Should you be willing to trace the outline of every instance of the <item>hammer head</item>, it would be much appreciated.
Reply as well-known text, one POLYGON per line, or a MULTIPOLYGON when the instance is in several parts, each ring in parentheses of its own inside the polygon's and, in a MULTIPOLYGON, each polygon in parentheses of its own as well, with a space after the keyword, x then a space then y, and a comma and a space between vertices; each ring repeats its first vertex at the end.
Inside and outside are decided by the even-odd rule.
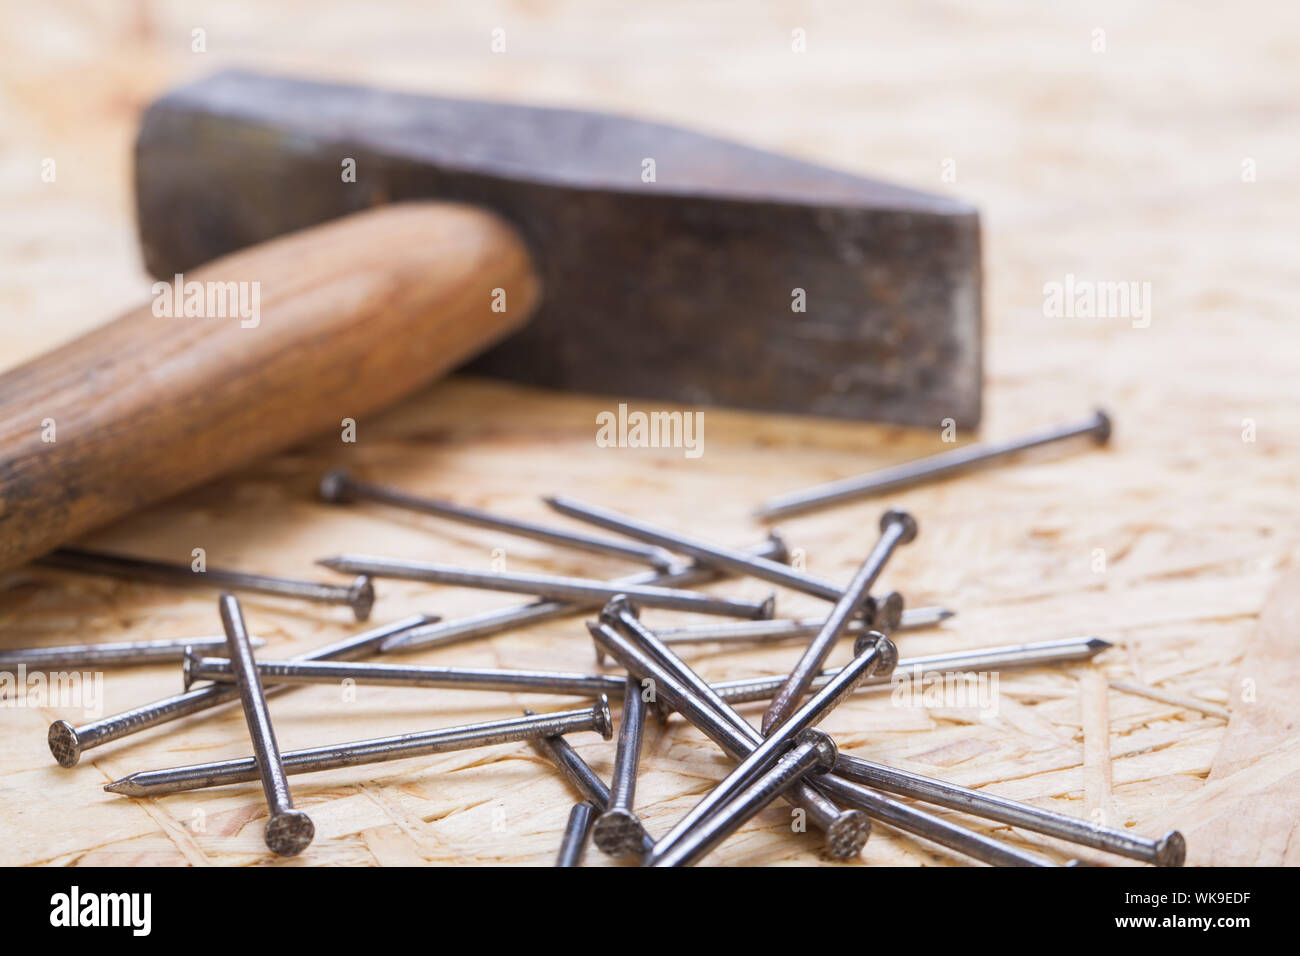
POLYGON ((241 73, 222 73, 167 94, 148 109, 136 145, 136 189, 139 227, 146 265, 155 276, 167 278, 242 247, 372 206, 409 199, 449 199, 483 205, 513 221, 531 244, 543 282, 543 303, 528 326, 469 365, 472 371, 543 386, 632 397, 931 426, 949 417, 965 428, 979 423, 981 381, 980 235, 977 211, 960 202, 874 181, 673 127, 589 112, 443 99, 241 73))

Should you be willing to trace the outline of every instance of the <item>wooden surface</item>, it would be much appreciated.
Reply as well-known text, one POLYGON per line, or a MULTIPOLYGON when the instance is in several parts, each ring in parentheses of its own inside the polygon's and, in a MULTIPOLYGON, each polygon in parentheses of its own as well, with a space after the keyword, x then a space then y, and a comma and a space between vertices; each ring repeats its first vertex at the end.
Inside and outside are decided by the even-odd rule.
MULTIPOLYGON (((1294 687, 1256 678, 1254 701, 1244 698, 1239 670, 1259 658, 1281 668, 1295 618, 1278 613, 1257 640, 1260 612, 1297 550, 1296 257, 1300 186, 1296 182, 1294 10, 1254 4, 1065 7, 817 4, 808 8, 675 3, 594 11, 578 4, 486 3, 439 12, 412 2, 360 20, 346 4, 132 6, 73 3, 11 10, 0 43, 4 221, 0 237, 3 364, 17 364, 147 297, 129 217, 128 149, 138 109, 165 84, 234 62, 408 88, 632 111, 978 201, 986 219, 987 436, 1003 436, 1106 404, 1117 422, 1110 450, 1051 455, 896 497, 920 519, 921 535, 893 561, 884 580, 915 604, 944 603, 960 613, 940 629, 901 637, 904 656, 1093 632, 1117 643, 1092 666, 1002 673, 995 716, 862 694, 826 722, 844 750, 1150 834, 1187 827, 1190 862, 1283 860, 1282 831, 1212 824, 1234 802, 1294 821, 1266 792, 1296 770, 1294 687), (1152 321, 1045 317, 1044 285, 1066 278, 1152 283, 1152 321), (1264 701, 1271 746, 1220 750, 1229 724, 1264 701), (190 53, 191 29, 206 28, 208 53, 190 53), (808 53, 789 52, 793 28, 807 30, 808 53), (506 30, 507 52, 491 54, 491 30, 506 30), (57 159, 57 182, 40 181, 44 157, 57 159)), ((181 561, 202 546, 211 565, 318 577, 312 559, 348 547, 469 564, 613 575, 631 568, 426 518, 316 503, 312 487, 324 467, 345 462, 372 478, 525 517, 550 519, 538 496, 560 490, 740 546, 762 536, 748 512, 763 496, 943 449, 938 429, 910 431, 705 410, 704 454, 597 447, 594 418, 619 396, 565 396, 461 378, 360 424, 355 445, 329 437, 122 523, 86 543, 181 561)), ((51 719, 83 719, 75 709, 10 707, 0 711, 0 817, 8 822, 0 863, 264 864, 262 794, 252 784, 140 802, 102 794, 101 783, 131 771, 248 753, 238 711, 178 723, 94 750, 71 772, 54 766, 44 740, 51 719)), ((295 778, 294 798, 316 820, 317 842, 292 864, 549 863, 574 794, 525 744, 295 778)), ((211 634, 219 628, 214 595, 22 569, 0 577, 0 638, 6 646, 211 634)), ((568 700, 363 687, 349 704, 335 688, 301 688, 272 702, 281 745, 290 748, 507 715, 568 700)), ((647 739, 637 803, 649 828, 660 834, 729 766, 712 744, 677 722, 647 739)), ((579 618, 409 658, 428 662, 587 669, 593 657, 579 618)), ((866 502, 782 524, 812 572, 845 581, 873 539, 882 502, 866 502)), ((245 611, 268 656, 288 656, 351 632, 348 612, 249 598, 245 611)), ((709 859, 716 863, 819 863, 817 836, 790 834, 788 810, 774 806, 709 859)), ((451 617, 514 601, 510 596, 381 581, 376 621, 425 610, 451 617)), ((689 658, 710 679, 782 671, 799 653, 793 645, 727 655, 702 647, 689 658)), ((178 666, 107 673, 105 714, 180 688, 178 666)), ((951 864, 958 859, 879 828, 861 856, 864 864, 951 864)), ((589 736, 573 742, 607 776, 614 746, 589 736)), ((989 829, 1063 861, 1072 851, 1048 840, 989 829)), ((780 614, 816 614, 819 601, 781 592, 780 614)), ((747 580, 714 586, 719 593, 760 596, 767 586, 747 580)), ((686 619, 647 611, 651 623, 686 619)))

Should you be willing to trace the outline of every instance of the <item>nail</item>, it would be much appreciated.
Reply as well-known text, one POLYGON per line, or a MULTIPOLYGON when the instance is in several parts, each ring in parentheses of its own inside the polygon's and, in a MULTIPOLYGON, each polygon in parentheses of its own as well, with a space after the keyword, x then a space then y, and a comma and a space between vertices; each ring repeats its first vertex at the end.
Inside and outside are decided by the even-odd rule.
POLYGON ((830 795, 850 806, 860 809, 874 820, 894 828, 956 851, 977 860, 995 866, 1040 867, 1057 865, 1045 858, 964 828, 912 806, 892 799, 846 779, 834 772, 817 777, 818 785, 830 795))
POLYGON ((836 584, 807 574, 780 563, 738 550, 719 546, 654 526, 616 511, 598 507, 561 496, 543 498, 549 506, 558 512, 615 532, 686 555, 705 563, 714 564, 736 573, 752 576, 830 601, 838 601, 843 592, 836 584))
MULTIPOLYGON (((361 685, 541 693, 593 697, 622 691, 625 681, 618 676, 529 670, 417 666, 331 661, 289 661, 258 661, 256 666, 262 679, 275 684, 334 684, 349 680, 361 685)), ((226 659, 200 656, 195 652, 184 659, 183 669, 186 689, 195 680, 231 681, 233 677, 232 663, 226 659)))
POLYGON ((315 834, 314 825, 307 813, 294 808, 262 685, 255 664, 239 602, 233 595, 224 592, 218 600, 235 682, 240 696, 269 812, 269 818, 264 831, 265 844, 279 856, 296 856, 310 844, 315 834))
MULTIPOLYGON (((863 635, 863 641, 875 641, 802 706, 784 726, 765 739, 709 689, 708 685, 675 657, 636 617, 635 608, 625 601, 613 601, 601 613, 601 624, 612 626, 627 637, 652 651, 660 664, 671 657, 675 675, 688 678, 703 709, 716 708, 726 722, 734 719, 745 752, 738 765, 726 779, 681 819, 670 836, 675 839, 709 813, 756 775, 768 768, 782 752, 790 747, 799 733, 823 719, 865 676, 876 669, 891 670, 897 658, 896 647, 882 634, 863 635)), ((656 843, 656 853, 663 850, 673 842, 667 836, 656 843)))
MULTIPOLYGON (((607 652, 613 647, 619 649, 615 656, 629 674, 652 681, 656 694, 655 701, 657 709, 665 701, 686 700, 689 708, 682 713, 734 759, 740 762, 764 741, 759 731, 712 691, 711 687, 658 639, 655 633, 637 621, 634 646, 620 633, 604 622, 587 625, 595 643, 607 652), (671 682, 670 690, 661 692, 661 683, 671 682)), ((855 810, 842 810, 815 788, 799 784, 790 797, 790 803, 804 811, 812 822, 825 833, 827 850, 833 858, 841 860, 854 858, 859 854, 870 834, 870 824, 864 814, 855 810)))
MULTIPOLYGON (((109 742, 166 722, 207 710, 237 698, 237 690, 231 687, 208 686, 175 695, 136 708, 76 727, 63 720, 56 721, 49 727, 48 744, 55 759, 63 767, 75 767, 83 752, 109 742)), ((349 637, 292 659, 301 660, 347 659, 376 653, 385 640, 410 628, 436 620, 436 616, 415 615, 349 637)))
MULTIPOLYGON (((602 698, 590 708, 499 720, 285 752, 281 755, 285 772, 290 775, 363 765, 584 731, 599 732, 606 741, 612 737, 612 723, 606 698, 602 698)), ((154 796, 258 780, 259 775, 255 757, 244 758, 134 773, 106 785, 105 791, 135 797, 154 796)))
POLYGON ((882 666, 892 667, 892 659, 896 659, 896 649, 886 636, 878 635, 876 644, 858 656, 819 691, 792 713, 788 720, 775 729, 712 790, 699 801, 655 846, 655 856, 664 854, 693 828, 775 763, 780 756, 791 748, 799 734, 822 720, 842 700, 850 694, 858 682, 870 672, 882 666))
POLYGON ((658 569, 668 569, 676 563, 673 555, 663 549, 633 545, 500 516, 444 500, 415 496, 393 487, 369 483, 353 478, 345 469, 335 468, 326 473, 320 483, 319 490, 321 499, 334 503, 345 503, 359 500, 383 504, 579 550, 647 564, 658 569))
MULTIPOLYGON (((532 739, 529 743, 534 751, 557 767, 570 784, 600 811, 607 808, 611 798, 610 790, 596 773, 562 736, 532 739)), ((637 854, 643 856, 653 848, 654 841, 642 827, 638 840, 637 854)), ((533 711, 525 710, 525 715, 531 715, 533 711)))
POLYGON ((774 697, 763 717, 762 731, 767 736, 792 714, 808 690, 813 678, 846 628, 897 546, 913 541, 918 530, 915 519, 905 511, 891 509, 882 516, 880 524, 881 536, 856 573, 823 625, 794 666, 786 682, 774 697))
MULTIPOLYGON (((445 646, 567 616, 600 607, 605 601, 601 600, 575 603, 543 600, 484 612, 464 618, 416 628, 390 639, 382 648, 382 652, 403 652, 445 646)), ((608 582, 621 588, 630 585, 690 586, 719 578, 719 569, 697 563, 678 567, 666 573, 649 572, 614 579, 608 582)), ((774 534, 753 551, 783 561, 788 556, 781 538, 774 534)))
POLYGON ((551 575, 482 571, 446 565, 364 555, 345 555, 320 560, 316 563, 335 570, 358 569, 351 573, 445 584, 464 587, 531 594, 559 601, 603 601, 624 593, 646 606, 753 619, 771 618, 775 598, 771 596, 761 602, 731 600, 684 590, 650 586, 616 586, 604 581, 551 575))
MULTIPOLYGON (((196 637, 196 638, 67 645, 5 650, 0 652, 0 668, 24 666, 30 669, 89 668, 104 666, 144 665, 181 661, 189 647, 220 653, 225 647, 225 637, 196 637)), ((252 637, 249 642, 255 647, 264 645, 264 641, 252 637)))
POLYGON ((245 591, 300 599, 316 603, 350 606, 357 621, 365 621, 369 618, 375 598, 372 582, 366 577, 359 577, 351 585, 343 586, 216 569, 195 572, 190 566, 105 553, 72 549, 59 549, 37 560, 35 564, 58 569, 166 584, 196 585, 234 591, 245 591))
POLYGON ((835 769, 838 775, 877 788, 947 808, 1055 837, 1073 843, 1160 866, 1181 867, 1185 857, 1185 840, 1180 832, 1173 830, 1156 840, 1105 827, 1027 804, 850 756, 840 755, 835 769))
MULTIPOLYGON (((984 672, 1008 668, 1087 660, 1113 645, 1098 637, 1080 637, 1069 639, 1000 646, 961 652, 900 659, 892 674, 874 674, 864 679, 858 690, 892 684, 897 678, 910 676, 920 679, 925 673, 946 672, 984 672)), ((736 679, 712 684, 713 690, 731 705, 770 699, 786 680, 785 676, 736 679)), ((840 669, 836 668, 823 671, 814 678, 809 690, 819 689, 840 669)))
MULTIPOLYGON (((656 632, 665 644, 719 643, 724 644, 764 644, 809 637, 818 634, 825 622, 825 617, 799 619, 721 622, 661 629, 656 632)), ((903 611, 903 597, 897 592, 890 592, 878 600, 868 597, 864 603, 862 615, 851 620, 846 633, 855 634, 874 629, 887 634, 900 630, 929 627, 955 613, 941 608, 917 609, 926 612, 909 620, 910 611, 903 611)), ((605 664, 605 653, 597 646, 595 652, 597 664, 605 664)))
POLYGON ((614 769, 611 782, 611 797, 594 826, 593 841, 604 854, 615 856, 639 854, 641 850, 641 838, 645 831, 633 808, 636 781, 646 714, 646 707, 640 683, 629 676, 625 681, 623 704, 614 769))
POLYGON ((556 862, 556 867, 579 867, 590 829, 594 808, 591 803, 584 801, 576 804, 571 809, 556 862))
POLYGON ((756 517, 769 520, 873 495, 897 491, 962 473, 1035 447, 1082 435, 1091 435, 1098 444, 1105 444, 1111 436, 1111 421, 1107 413, 1099 409, 1086 420, 1046 428, 1017 439, 1000 442, 974 444, 881 470, 819 485, 804 490, 773 497, 760 506, 756 517))
POLYGON ((758 777, 734 798, 688 833, 679 843, 664 854, 654 854, 644 864, 659 867, 689 866, 696 863, 759 812, 813 771, 826 772, 834 766, 837 749, 831 738, 822 731, 810 728, 800 735, 794 747, 786 753, 767 771, 758 777))
MULTIPOLYGON (((567 602, 544 600, 489 611, 456 620, 439 622, 410 629, 387 640, 381 647, 381 653, 421 650, 445 646, 567 616, 601 606, 605 601, 604 597, 584 602, 567 602)), ((630 585, 655 584, 670 586, 689 586, 713 580, 720 576, 720 569, 697 563, 678 567, 666 573, 648 572, 615 579, 606 582, 621 589, 630 585)), ((752 549, 753 553, 783 561, 788 555, 784 541, 773 532, 766 541, 752 549)))
MULTIPOLYGON (((820 631, 826 620, 821 618, 778 619, 765 621, 710 622, 702 624, 658 629, 656 633, 663 642, 670 645, 708 643, 732 644, 769 643, 812 637, 820 631)), ((883 632, 919 630, 936 626, 943 621, 954 616, 955 612, 944 607, 927 607, 904 609, 896 626, 888 629, 888 617, 881 628, 873 628, 860 618, 850 622, 846 633, 853 635, 866 630, 879 629, 883 632)), ((880 602, 882 610, 890 606, 890 593, 880 602)))
MULTIPOLYGON (((588 624, 589 633, 633 675, 654 680, 655 693, 736 759, 752 751, 763 738, 755 728, 715 694, 711 688, 648 630, 633 643, 606 623, 588 624)), ((815 788, 803 783, 797 786, 812 792, 824 791, 853 809, 845 813, 868 817, 989 864, 1001 866, 1042 866, 1051 864, 1037 856, 966 829, 830 773, 819 775, 815 788)))
POLYGON ((955 611, 944 607, 934 606, 924 606, 926 607, 913 608, 904 610, 898 628, 900 630, 913 630, 934 627, 956 615, 955 611))

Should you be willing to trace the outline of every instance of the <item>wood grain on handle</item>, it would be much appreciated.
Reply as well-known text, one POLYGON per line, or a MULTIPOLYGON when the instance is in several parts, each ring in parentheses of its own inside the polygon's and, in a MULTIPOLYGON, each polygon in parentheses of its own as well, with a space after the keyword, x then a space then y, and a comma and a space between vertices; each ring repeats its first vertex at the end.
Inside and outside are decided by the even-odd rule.
POLYGON ((525 323, 540 290, 529 251, 512 227, 492 213, 462 205, 421 201, 367 211, 222 258, 184 276, 185 282, 259 282, 260 323, 242 328, 240 317, 157 317, 151 303, 0 377, 0 569, 12 567, 144 505, 185 490, 258 458, 380 408, 453 368, 525 323), (495 289, 505 290, 505 311, 492 311, 495 289), (56 441, 43 441, 45 420, 53 420, 56 441))

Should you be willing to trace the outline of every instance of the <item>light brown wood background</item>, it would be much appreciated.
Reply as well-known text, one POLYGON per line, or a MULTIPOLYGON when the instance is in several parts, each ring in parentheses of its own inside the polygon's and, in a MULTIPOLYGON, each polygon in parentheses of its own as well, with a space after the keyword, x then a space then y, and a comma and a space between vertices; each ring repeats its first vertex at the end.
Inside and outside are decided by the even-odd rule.
MULTIPOLYGON (((1274 613, 1270 652, 1248 657, 1262 607, 1296 550, 1299 325, 1295 321, 1300 200, 1295 7, 1279 4, 980 4, 502 3, 97 3, 5 4, 0 42, 0 366, 14 366, 148 296, 130 221, 129 150, 139 110, 166 85, 235 64, 435 92, 611 109, 684 124, 978 202, 986 218, 987 436, 1003 436, 1106 404, 1117 421, 1111 449, 1052 456, 897 496, 920 520, 921 536, 892 562, 886 579, 914 604, 943 603, 960 612, 947 626, 900 639, 905 655, 1096 632, 1118 645, 1091 666, 1002 674, 997 716, 892 706, 887 695, 859 696, 826 722, 844 749, 1153 835, 1185 826, 1193 862, 1295 862, 1294 807, 1250 834, 1223 821, 1297 767, 1293 687, 1259 678, 1289 656, 1295 613, 1274 613), (1045 318, 1043 284, 1078 278, 1152 283, 1153 320, 1045 318), (1216 765, 1228 713, 1247 729, 1265 706, 1270 747, 1240 747, 1216 765), (1149 687, 1183 705, 1118 691, 1118 684, 1149 687), (793 29, 807 30, 807 53, 790 52, 793 29), (206 30, 207 53, 191 53, 192 29, 206 30), (57 182, 40 181, 42 159, 57 161, 57 182), (505 30, 506 53, 489 52, 494 28, 505 30)), ((941 450, 939 433, 705 411, 704 456, 596 448, 594 416, 620 397, 560 395, 465 379, 444 383, 360 427, 356 446, 329 437, 97 534, 93 545, 180 560, 203 546, 212 565, 314 577, 313 558, 348 548, 486 566, 501 547, 510 567, 614 576, 628 567, 438 521, 364 507, 342 510, 315 503, 313 483, 325 466, 347 462, 373 478, 525 517, 548 518, 538 495, 561 490, 740 546, 762 536, 748 510, 765 495, 941 450)), ((71 772, 54 766, 44 742, 49 721, 81 713, 7 706, 0 710, 0 863, 264 864, 262 795, 253 784, 141 802, 103 794, 101 783, 131 771, 248 752, 238 711, 172 724, 93 751, 71 772)), ((317 842, 293 864, 549 863, 574 793, 523 744, 294 778, 295 797, 317 822, 317 842)), ((0 641, 6 646, 218 633, 214 595, 26 570, 0 576, 0 641)), ((350 704, 333 688, 301 688, 271 706, 285 749, 487 718, 569 703, 536 697, 362 688, 350 704)), ((729 766, 709 742, 678 723, 647 738, 638 803, 650 830, 660 834, 729 766)), ((593 657, 579 618, 406 659, 445 663, 588 669, 593 657)), ((815 573, 845 580, 871 543, 882 502, 867 502, 783 523, 815 573)), ((250 598, 245 609, 269 656, 288 656, 353 631, 346 612, 250 598)), ((772 807, 711 858, 711 862, 816 864, 820 839, 790 834, 787 809, 772 807)), ((451 617, 516 600, 501 595, 381 581, 376 621, 425 610, 451 617)), ((107 672, 104 709, 109 714, 179 689, 177 667, 107 672)), ((708 678, 782 672, 799 652, 792 646, 724 655, 703 647, 690 656, 708 678)), ((879 828, 861 857, 866 864, 949 864, 957 859, 879 828)), ((607 775, 614 744, 576 737, 581 753, 607 775)), ((1072 852, 1047 840, 991 829, 1062 861, 1072 852)), ((782 592, 780 613, 814 613, 819 602, 782 592)), ((763 595, 762 583, 719 584, 727 594, 763 595)))

